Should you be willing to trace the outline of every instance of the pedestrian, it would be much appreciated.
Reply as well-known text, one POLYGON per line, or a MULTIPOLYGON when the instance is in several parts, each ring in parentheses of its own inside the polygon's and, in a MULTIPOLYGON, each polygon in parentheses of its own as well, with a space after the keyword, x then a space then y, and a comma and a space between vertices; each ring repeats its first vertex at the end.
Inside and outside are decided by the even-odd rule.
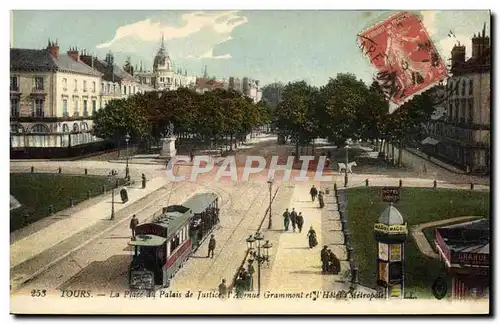
POLYGON ((214 256, 214 250, 216 246, 216 241, 213 234, 212 234, 209 242, 208 249, 208 253, 207 258, 211 256, 212 259, 214 256))
POLYGON ((313 185, 310 190, 310 193, 312 201, 314 202, 316 197, 318 194, 317 187, 316 189, 315 185, 313 185))
POLYGON ((328 265, 329 259, 328 249, 327 245, 324 245, 323 249, 322 249, 320 254, 322 266, 322 273, 324 274, 326 273, 328 269, 328 265))
POLYGON ((145 189, 146 188, 146 184, 147 180, 145 175, 146 174, 142 173, 142 189, 145 189))
POLYGON ((328 260, 328 272, 330 272, 333 274, 338 274, 340 271, 341 270, 340 265, 340 261, 336 256, 330 249, 327 250, 328 260))
POLYGON ((295 232, 296 228, 297 211, 296 213, 295 208, 293 208, 291 213, 290 214, 290 218, 292 225, 293 232, 295 232))
POLYGON ((193 162, 194 156, 194 152, 195 151, 191 150, 190 155, 190 162, 193 162))
POLYGON ((288 207, 283 214, 284 222, 284 230, 287 231, 288 231, 290 219, 290 214, 288 210, 288 207))
POLYGON ((136 226, 137 228, 139 222, 134 213, 130 222, 130 228, 132 232, 132 240, 136 240, 136 236, 135 234, 136 226))
POLYGON ((296 220, 299 232, 300 233, 301 233, 304 222, 304 218, 303 217, 302 212, 298 212, 300 213, 298 214, 296 220))
POLYGON ((222 279, 222 281, 219 285, 218 287, 219 293, 219 298, 225 298, 227 296, 228 288, 227 288, 225 279, 222 279))
POLYGON ((323 192, 321 191, 319 191, 318 196, 319 207, 322 208, 324 208, 324 199, 323 192))
POLYGON ((309 231, 307 235, 309 240, 309 247, 312 248, 316 246, 318 244, 316 236, 316 233, 312 226, 311 226, 309 231))

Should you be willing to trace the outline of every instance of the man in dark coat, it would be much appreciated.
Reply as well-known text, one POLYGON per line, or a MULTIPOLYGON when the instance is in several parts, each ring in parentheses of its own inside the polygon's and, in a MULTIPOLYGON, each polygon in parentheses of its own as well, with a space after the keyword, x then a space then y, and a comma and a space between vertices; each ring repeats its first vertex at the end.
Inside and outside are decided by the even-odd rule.
POLYGON ((325 273, 328 271, 328 266, 329 258, 328 249, 327 245, 324 245, 323 249, 321 251, 321 256, 322 268, 322 272, 325 273))
POLYGON ((295 232, 296 227, 297 211, 296 213, 295 208, 293 208, 291 213, 290 214, 290 218, 292 225, 293 232, 295 232))
POLYGON ((227 287, 225 283, 226 282, 225 279, 222 279, 221 285, 220 283, 218 287, 219 291, 219 298, 223 298, 227 297, 228 288, 227 287))
POLYGON ((145 189, 146 188, 146 184, 147 180, 145 175, 146 174, 142 173, 142 189, 145 189))
POLYGON ((194 156, 194 152, 195 151, 191 150, 190 155, 190 162, 193 162, 194 156))
POLYGON ((299 212, 299 213, 296 218, 297 225, 298 227, 299 233, 301 233, 304 222, 304 218, 303 217, 302 212, 299 212))
POLYGON ((213 234, 212 234, 209 242, 208 249, 208 253, 207 258, 211 256, 212 259, 214 256, 214 250, 216 246, 216 241, 213 234))
POLYGON ((288 207, 283 214, 284 220, 284 230, 287 231, 288 231, 290 220, 290 214, 288 210, 288 207))
POLYGON ((132 232, 132 240, 136 240, 135 230, 139 223, 138 219, 137 219, 135 214, 134 214, 130 222, 130 228, 132 232))
POLYGON ((317 188, 313 185, 310 190, 310 193, 312 201, 314 202, 316 197, 318 194, 317 188))

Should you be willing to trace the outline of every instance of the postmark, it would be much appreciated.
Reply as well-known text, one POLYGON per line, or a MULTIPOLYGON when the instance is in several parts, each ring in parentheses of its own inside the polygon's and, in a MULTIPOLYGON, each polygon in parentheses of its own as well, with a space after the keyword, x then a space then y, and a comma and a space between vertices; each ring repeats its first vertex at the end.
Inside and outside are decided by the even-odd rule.
POLYGON ((381 86, 388 99, 396 105, 399 106, 409 100, 415 95, 420 93, 441 81, 448 75, 445 62, 441 58, 437 50, 419 17, 411 12, 401 12, 359 34, 357 40, 363 53, 377 71, 375 78, 381 86))

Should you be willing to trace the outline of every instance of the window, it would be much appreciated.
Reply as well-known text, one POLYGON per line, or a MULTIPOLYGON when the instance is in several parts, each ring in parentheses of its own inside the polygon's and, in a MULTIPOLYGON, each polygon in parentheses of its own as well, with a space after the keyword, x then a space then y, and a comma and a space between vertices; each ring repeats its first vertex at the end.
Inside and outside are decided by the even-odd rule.
POLYGON ((34 117, 43 117, 44 113, 44 100, 42 99, 36 99, 34 102, 33 118, 34 117))
POLYGON ((101 85, 101 91, 102 93, 105 89, 104 82, 102 82, 101 85))
POLYGON ((113 93, 117 94, 116 93, 116 85, 113 85, 113 93))
POLYGON ((19 81, 17 76, 11 76, 10 79, 10 90, 13 91, 19 91, 19 81))
POLYGON ((92 100, 92 114, 95 114, 97 109, 97 105, 96 100, 92 100))
POLYGON ((465 89, 466 85, 465 80, 462 80, 461 87, 461 95, 464 96, 465 96, 465 89))
POLYGON ((471 78, 469 81, 469 95, 472 96, 473 94, 473 81, 471 78))
POLYGON ((34 133, 48 133, 49 131, 48 127, 46 125, 42 124, 37 124, 33 126, 32 125, 31 131, 34 133))
POLYGON ((131 93, 131 86, 129 86, 128 88, 129 96, 131 93))
POLYGON ((137 93, 137 90, 135 86, 133 88, 133 92, 134 94, 137 93))
POLYGON ((10 103, 11 101, 11 117, 19 117, 19 99, 17 98, 11 98, 10 103))
POLYGON ((84 116, 88 116, 87 101, 88 100, 83 100, 83 114, 84 116))
POLYGON ((92 83, 92 92, 94 92, 95 94, 96 90, 96 83, 94 80, 92 83))
POLYGON ((83 91, 86 92, 87 92, 87 82, 85 79, 83 82, 83 91))
POLYGON ((78 89, 78 83, 76 79, 74 81, 74 91, 77 91, 78 89))
POLYGON ((34 80, 34 84, 35 82, 34 88, 37 90, 44 90, 44 82, 43 77, 35 77, 34 80))
POLYGON ((62 107, 63 113, 63 117, 67 117, 68 115, 68 101, 65 97, 62 101, 62 107))
POLYGON ((63 124, 63 130, 61 130, 65 133, 69 133, 69 126, 67 124, 63 124))
POLYGON ((468 101, 468 121, 469 123, 473 123, 473 98, 469 98, 468 101))
POLYGON ((127 93, 127 88, 125 85, 123 89, 124 91, 124 95, 128 94, 127 93))
POLYGON ((63 78, 62 81, 63 90, 66 91, 67 89, 67 79, 65 78, 63 78))
POLYGON ((79 114, 79 107, 78 103, 79 99, 78 97, 73 97, 73 114, 74 116, 78 116, 79 114))
POLYGON ((107 84, 107 93, 110 93, 110 84, 107 84))

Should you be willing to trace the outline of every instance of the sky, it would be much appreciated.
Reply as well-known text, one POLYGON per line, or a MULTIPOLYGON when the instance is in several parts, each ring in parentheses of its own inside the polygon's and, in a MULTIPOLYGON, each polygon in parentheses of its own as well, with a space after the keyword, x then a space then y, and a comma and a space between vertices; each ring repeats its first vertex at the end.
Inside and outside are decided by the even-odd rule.
MULTIPOLYGON (((136 11, 129 10, 113 11, 100 10, 86 11, 27 10, 23 11, 15 10, 11 16, 11 47, 41 49, 47 46, 48 39, 57 40, 63 52, 72 47, 79 47, 103 59, 108 52, 115 54, 115 62, 122 66, 129 56, 133 65, 142 63, 145 70, 151 70, 154 56, 158 50, 162 33, 164 34, 166 47, 176 67, 186 69, 190 75, 201 76, 206 65, 209 75, 221 79, 231 76, 240 77, 245 76, 260 80, 262 86, 277 81, 285 82, 304 80, 313 85, 321 86, 338 73, 349 72, 369 83, 375 71, 361 52, 356 41, 357 34, 387 17, 390 13, 386 11, 345 11, 323 10, 298 11, 288 10, 266 11, 262 10, 222 11, 136 11)), ((464 11, 450 10, 446 11, 418 11, 429 34, 444 59, 448 58, 450 50, 458 40, 467 46, 468 58, 471 51, 471 37, 482 30, 486 22, 486 33, 490 34, 490 11, 464 11), (448 36, 451 30, 455 36, 448 36)))

